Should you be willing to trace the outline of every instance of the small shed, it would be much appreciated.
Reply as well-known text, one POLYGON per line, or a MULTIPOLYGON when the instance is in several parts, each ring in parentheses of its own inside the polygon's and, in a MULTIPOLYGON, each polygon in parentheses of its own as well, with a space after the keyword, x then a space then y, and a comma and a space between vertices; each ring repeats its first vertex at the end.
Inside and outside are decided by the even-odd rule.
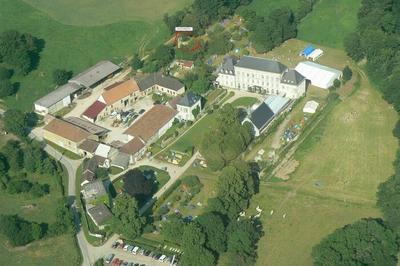
POLYGON ((316 111, 319 105, 319 103, 315 101, 311 100, 312 101, 308 101, 303 108, 303 112, 305 113, 314 114, 316 111))
POLYGON ((311 44, 309 45, 305 48, 305 49, 300 52, 300 56, 304 56, 306 57, 310 55, 315 49, 311 44))
POLYGON ((315 49, 312 53, 307 56, 307 59, 311 59, 312 61, 316 61, 318 59, 324 54, 323 50, 319 49, 315 49))

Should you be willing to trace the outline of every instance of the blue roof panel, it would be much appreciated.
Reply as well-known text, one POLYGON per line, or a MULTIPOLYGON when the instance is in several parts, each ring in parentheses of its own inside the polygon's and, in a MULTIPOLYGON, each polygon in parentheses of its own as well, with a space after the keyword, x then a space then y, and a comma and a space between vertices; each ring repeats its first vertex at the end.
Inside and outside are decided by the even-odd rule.
POLYGON ((302 54, 306 56, 310 55, 315 49, 312 45, 308 45, 303 51, 302 54))

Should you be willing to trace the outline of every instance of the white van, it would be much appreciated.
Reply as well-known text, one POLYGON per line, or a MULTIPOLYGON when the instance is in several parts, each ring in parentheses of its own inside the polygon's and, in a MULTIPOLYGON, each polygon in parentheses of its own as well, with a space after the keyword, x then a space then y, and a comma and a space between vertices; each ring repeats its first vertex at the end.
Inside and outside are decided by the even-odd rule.
POLYGON ((159 259, 160 262, 164 262, 166 258, 166 255, 162 255, 159 259))
POLYGON ((135 246, 132 251, 132 254, 136 255, 138 250, 139 250, 139 247, 137 246, 135 246))

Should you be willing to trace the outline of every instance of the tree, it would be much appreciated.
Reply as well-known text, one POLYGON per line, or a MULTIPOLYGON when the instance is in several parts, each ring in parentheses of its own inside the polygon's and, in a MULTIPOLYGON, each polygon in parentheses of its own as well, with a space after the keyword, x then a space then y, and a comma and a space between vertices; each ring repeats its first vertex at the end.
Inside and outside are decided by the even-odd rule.
POLYGON ((169 13, 164 14, 163 20, 164 22, 167 26, 171 33, 174 33, 175 31, 175 27, 181 26, 183 18, 184 18, 185 14, 185 12, 183 11, 179 11, 172 15, 167 14, 169 13))
POLYGON ((168 240, 178 244, 180 244, 182 240, 182 236, 185 226, 185 224, 183 220, 180 216, 176 215, 170 215, 167 221, 163 223, 162 229, 162 233, 168 240))
POLYGON ((352 77, 352 73, 353 75, 352 71, 349 66, 345 66, 345 68, 343 70, 343 78, 344 82, 345 82, 349 81, 352 77))
POLYGON ((209 167, 213 170, 218 170, 222 168, 237 157, 240 153, 244 151, 252 139, 252 133, 250 128, 241 124, 238 110, 230 104, 226 104, 220 109, 216 115, 216 123, 212 130, 208 132, 204 135, 200 145, 200 151, 207 161, 209 167))
MULTIPOLYGON (((400 194, 400 174, 397 170, 396 172, 397 173, 386 181, 380 184, 378 189, 377 196, 378 200, 377 201, 377 205, 381 210, 385 219, 388 223, 395 231, 400 233, 400 200, 399 202, 400 194)), ((399 156, 399 154, 396 155, 399 156)))
POLYGON ((6 236, 11 245, 16 246, 20 246, 25 245, 43 236, 43 232, 41 230, 39 231, 38 224, 27 221, 17 215, 0 215, 0 230, 2 234, 6 236))
POLYGON ((54 70, 52 75, 53 77, 53 81, 56 85, 60 86, 66 84, 68 81, 72 76, 72 71, 68 71, 63 69, 57 69, 55 70, 54 70))
POLYGON ((0 66, 0 80, 10 79, 12 76, 12 71, 2 66, 0 66))
POLYGON ((252 196, 255 192, 255 184, 253 175, 252 175, 250 167, 245 162, 237 161, 226 167, 222 171, 217 183, 217 201, 213 200, 209 206, 210 209, 226 215, 231 219, 235 219, 240 212, 248 207, 249 201, 252 196))
POLYGON ((16 171, 21 170, 23 166, 24 156, 24 154, 20 146, 20 141, 10 140, 3 146, 2 151, 5 156, 6 156, 8 164, 9 165, 11 170, 16 171))
POLYGON ((134 54, 131 64, 132 68, 136 70, 137 70, 143 67, 143 62, 140 58, 138 54, 134 54))
POLYGON ((214 265, 215 261, 215 258, 211 252, 203 246, 205 245, 206 237, 201 228, 198 224, 194 223, 189 223, 185 228, 183 232, 182 238, 182 242, 183 254, 181 260, 182 265, 198 266, 209 265, 214 265))
POLYGON ((39 57, 39 53, 41 49, 39 40, 31 35, 26 33, 21 33, 17 31, 12 30, 6 31, 0 34, 0 61, 3 61, 14 68, 16 71, 22 74, 27 74, 37 63, 39 57))
POLYGON ((238 221, 236 220, 232 220, 227 229, 228 241, 228 252, 235 254, 239 261, 243 261, 243 265, 253 265, 255 262, 257 257, 256 250, 256 242, 260 239, 261 235, 260 228, 260 224, 254 221, 247 219, 238 221))
POLYGON ((216 213, 209 212, 201 215, 195 220, 201 227, 206 237, 205 246, 209 249, 218 253, 222 253, 222 252, 226 251, 226 238, 224 222, 221 216, 216 213))
POLYGON ((15 93, 15 87, 11 82, 11 81, 7 79, 1 80, 0 78, 0 98, 4 98, 11 95, 15 93))
POLYGON ((399 246, 396 234, 385 225, 381 220, 375 219, 363 219, 353 224, 347 225, 337 230, 322 240, 318 245, 313 248, 312 255, 315 265, 397 265, 397 255, 399 250, 399 246))
POLYGON ((341 85, 341 84, 340 80, 336 79, 335 79, 333 83, 333 87, 335 88, 339 88, 341 85))
POLYGON ((365 56, 363 51, 361 48, 361 43, 359 34, 355 33, 350 33, 352 34, 347 35, 344 40, 344 46, 348 56, 352 57, 351 58, 357 62, 364 58, 364 56, 365 56))
POLYGON ((200 112, 200 107, 199 106, 197 107, 194 109, 193 109, 192 113, 195 119, 197 118, 200 112))
POLYGON ((145 200, 150 196, 151 196, 154 190, 154 182, 151 180, 146 178, 142 171, 136 168, 136 169, 131 170, 126 173, 123 178, 124 183, 123 187, 124 191, 130 195, 131 197, 135 197, 139 202, 143 202, 145 200))
POLYGON ((114 205, 112 210, 114 215, 113 222, 113 227, 116 233, 122 234, 126 237, 130 239, 134 239, 139 236, 142 232, 143 228, 145 224, 145 218, 139 215, 138 205, 136 200, 125 193, 121 193, 115 198, 114 205))
POLYGON ((3 118, 4 123, 4 127, 6 131, 13 133, 18 136, 23 137, 27 136, 27 126, 26 115, 21 111, 17 109, 8 109, 4 114, 4 120, 3 118))

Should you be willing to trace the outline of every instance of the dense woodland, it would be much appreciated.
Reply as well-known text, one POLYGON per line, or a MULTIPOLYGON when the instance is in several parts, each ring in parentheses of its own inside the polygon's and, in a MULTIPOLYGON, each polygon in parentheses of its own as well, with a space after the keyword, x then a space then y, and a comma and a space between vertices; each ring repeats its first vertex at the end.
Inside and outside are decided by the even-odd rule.
MULTIPOLYGON (((384 220, 376 219, 365 219, 339 229, 327 237, 313 249, 314 265, 397 265, 398 261, 400 229, 400 149, 393 164, 395 173, 385 182, 380 185, 377 194, 377 205, 382 211, 384 220)), ((354 60, 364 65, 368 75, 382 93, 385 100, 392 104, 396 111, 400 112, 400 5, 400 1, 394 0, 363 0, 358 15, 358 26, 355 32, 346 37, 344 45, 349 56, 354 60)), ((396 137, 400 139, 400 122, 398 122, 393 132, 396 137)))

